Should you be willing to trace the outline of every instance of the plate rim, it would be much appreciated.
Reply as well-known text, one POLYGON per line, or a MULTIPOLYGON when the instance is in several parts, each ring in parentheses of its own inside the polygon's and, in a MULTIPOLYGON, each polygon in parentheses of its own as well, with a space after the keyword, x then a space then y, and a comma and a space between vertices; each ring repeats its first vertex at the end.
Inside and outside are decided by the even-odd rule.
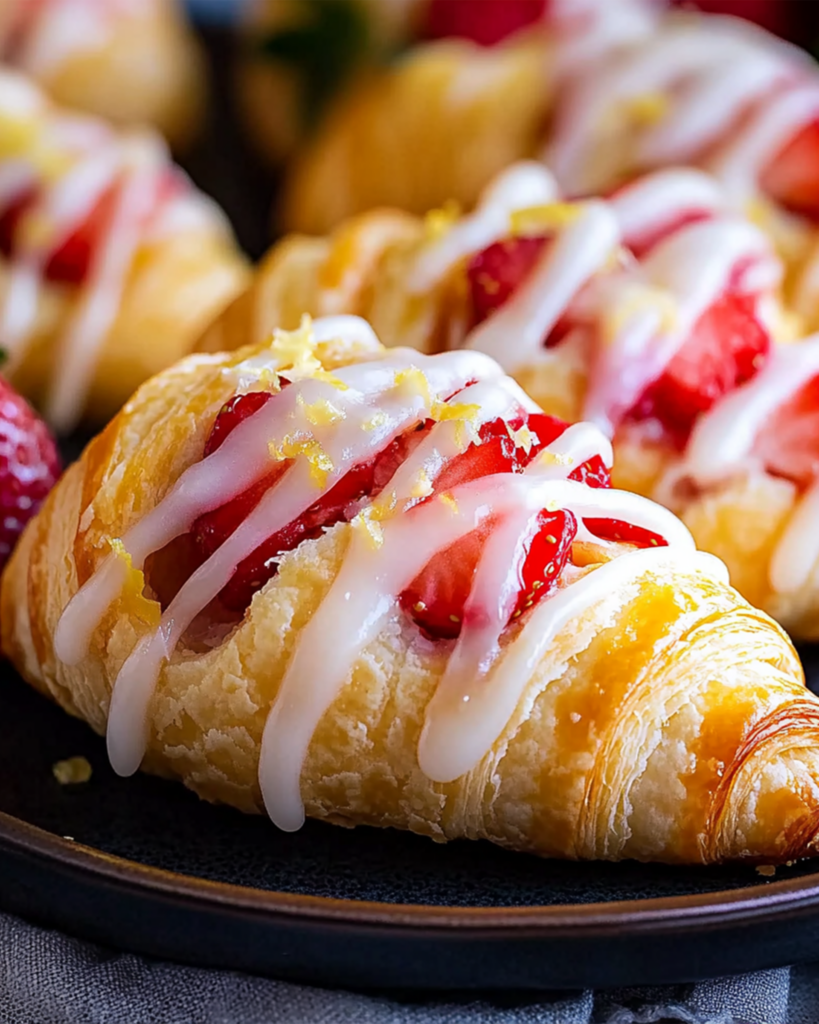
POLYGON ((58 835, 4 812, 0 812, 0 845, 111 884, 198 903, 208 903, 263 917, 291 917, 350 926, 495 933, 564 932, 576 937, 621 929, 626 923, 630 930, 644 931, 689 930, 765 917, 775 918, 819 904, 819 870, 794 879, 766 882, 737 889, 630 900, 526 906, 474 907, 380 902, 282 892, 206 879, 134 861, 58 835))

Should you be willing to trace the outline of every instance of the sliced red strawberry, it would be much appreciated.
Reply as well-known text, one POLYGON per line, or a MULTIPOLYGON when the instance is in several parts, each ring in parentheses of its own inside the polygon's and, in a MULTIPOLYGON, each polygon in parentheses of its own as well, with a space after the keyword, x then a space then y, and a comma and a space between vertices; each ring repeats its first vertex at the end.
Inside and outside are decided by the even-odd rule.
POLYGON ((55 443, 47 427, 27 403, 4 379, 0 378, 0 569, 4 566, 19 536, 28 520, 35 514, 59 475, 60 462, 55 443))
POLYGON ((754 452, 763 462, 769 472, 793 481, 802 488, 809 486, 819 473, 819 375, 803 387, 771 417, 755 440, 754 452))
POLYGON ((719 398, 752 378, 764 364, 770 352, 771 342, 768 332, 756 316, 755 297, 727 292, 700 317, 685 343, 668 365, 663 375, 650 386, 629 415, 634 420, 656 419, 667 429, 671 440, 683 447, 697 418, 710 409, 719 398))
POLYGON ((659 535, 630 523, 614 519, 594 518, 590 519, 584 519, 584 523, 592 533, 604 540, 623 542, 637 545, 642 548, 654 546, 667 546, 667 541, 659 535))
POLYGON ((626 237, 624 241, 635 258, 640 260, 663 240, 684 227, 712 219, 713 215, 712 211, 700 209, 692 209, 687 211, 678 211, 676 215, 668 220, 652 226, 651 229, 640 234, 626 237))
MULTIPOLYGON (((79 224, 50 256, 45 266, 45 276, 51 281, 76 285, 82 283, 88 272, 93 254, 107 226, 114 202, 114 192, 110 189, 102 197, 83 222, 79 224)), ((23 217, 34 201, 35 193, 30 191, 21 196, 6 209, 0 217, 0 252, 8 258, 16 253, 16 235, 23 217)))
MULTIPOLYGON (((273 535, 239 566, 221 596, 224 604, 232 610, 242 611, 248 606, 254 593, 276 574, 278 556, 297 547, 302 541, 320 536, 324 529, 340 521, 352 504, 364 496, 377 494, 429 428, 426 424, 396 439, 374 458, 354 468, 295 521, 273 535)), ((275 464, 268 475, 228 503, 196 519, 191 531, 201 556, 206 559, 231 535, 253 510, 267 491, 275 484, 289 467, 290 461, 275 464)), ((267 403, 274 396, 267 392, 251 392, 234 398, 220 410, 205 446, 205 457, 215 451, 238 425, 267 403)))
POLYGON ((482 46, 493 46, 517 31, 534 23, 542 17, 547 5, 545 0, 428 0, 424 37, 434 39, 454 37, 472 40, 482 46))
MULTIPOLYGON (((521 236, 502 240, 492 244, 472 257, 467 266, 467 277, 470 289, 474 324, 480 323, 501 308, 530 275, 550 240, 550 236, 521 236)), ((568 316, 562 316, 544 343, 548 347, 553 347, 563 339, 574 324, 568 316)))
MULTIPOLYGON (((464 610, 484 546, 492 528, 492 523, 487 523, 448 548, 438 553, 400 596, 401 606, 429 639, 454 639, 459 635, 463 624, 464 610)), ((553 590, 568 557, 576 531, 576 521, 570 512, 543 512, 533 519, 531 532, 525 543, 525 556, 520 578, 518 597, 511 619, 517 618, 553 590)))
POLYGON ((771 161, 761 176, 761 185, 764 192, 774 200, 793 212, 819 222, 819 118, 802 128, 771 161))
MULTIPOLYGON (((529 415, 527 422, 528 429, 538 438, 531 448, 527 462, 531 462, 540 452, 564 433, 569 424, 559 418, 540 413, 529 415)), ((578 481, 591 487, 606 488, 611 486, 610 473, 600 456, 595 456, 570 473, 569 479, 578 481)))

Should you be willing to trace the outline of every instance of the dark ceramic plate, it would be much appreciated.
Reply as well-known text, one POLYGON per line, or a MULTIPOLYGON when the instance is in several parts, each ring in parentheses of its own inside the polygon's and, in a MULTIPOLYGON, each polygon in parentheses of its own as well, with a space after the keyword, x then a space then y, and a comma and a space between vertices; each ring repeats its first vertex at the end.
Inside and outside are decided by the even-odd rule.
POLYGON ((267 820, 204 804, 177 784, 140 775, 124 781, 110 772, 102 740, 24 685, 8 668, 0 688, 0 903, 3 908, 109 945, 196 964, 242 969, 332 985, 418 989, 562 988, 689 980, 819 958, 819 866, 814 862, 779 871, 774 881, 763 880, 752 867, 693 869, 634 864, 577 864, 543 861, 480 843, 461 842, 442 847, 416 835, 369 829, 350 830, 311 822, 297 835, 280 834, 267 820), (52 776, 53 762, 80 753, 94 766, 90 783, 61 787, 52 776))

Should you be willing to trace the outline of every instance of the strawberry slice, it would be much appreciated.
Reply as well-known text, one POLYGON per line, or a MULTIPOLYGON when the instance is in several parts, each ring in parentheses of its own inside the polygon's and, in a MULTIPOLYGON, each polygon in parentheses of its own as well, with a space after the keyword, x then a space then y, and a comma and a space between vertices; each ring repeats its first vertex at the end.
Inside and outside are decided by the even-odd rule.
MULTIPOLYGON (((50 255, 44 267, 45 276, 50 281, 75 285, 81 284, 87 276, 93 254, 106 228, 113 208, 115 196, 114 190, 107 190, 88 215, 50 255)), ((36 193, 30 190, 19 197, 0 215, 0 252, 7 258, 14 257, 16 250, 16 235, 23 217, 35 201, 36 193)))
POLYGON ((546 9, 546 0, 428 0, 424 38, 434 39, 454 37, 468 39, 482 46, 491 47, 521 29, 537 22, 543 15, 546 9))
POLYGON ((801 488, 809 487, 819 472, 819 375, 804 385, 791 399, 779 408, 756 438, 754 452, 763 462, 767 470, 773 474, 791 480, 801 488))
POLYGON ((674 443, 683 447, 697 418, 711 408, 719 398, 752 378, 764 364, 770 352, 771 340, 766 330, 757 318, 754 297, 728 291, 714 303, 697 321, 689 337, 668 365, 663 375, 649 387, 628 416, 633 420, 655 419, 663 425, 674 443))
POLYGON ((625 237, 624 241, 635 258, 641 260, 656 246, 666 238, 687 226, 713 219, 713 212, 702 209, 691 209, 686 211, 678 211, 676 215, 667 221, 655 225, 649 230, 637 235, 625 237))
MULTIPOLYGON (((492 528, 491 520, 446 549, 437 553, 399 598, 401 606, 429 640, 454 639, 459 635, 463 624, 464 610, 484 546, 492 528)), ((525 542, 525 554, 520 576, 518 596, 511 620, 518 617, 552 591, 568 558, 576 531, 576 522, 570 511, 542 512, 533 519, 531 532, 525 542)))
MULTIPOLYGON (((230 582, 220 596, 226 608, 237 611, 246 609, 254 593, 276 574, 278 556, 297 547, 302 541, 319 537, 324 530, 342 520, 350 506, 362 497, 377 494, 430 427, 423 424, 396 439, 374 458, 353 468, 299 518, 271 536, 238 566, 230 582)), ((267 491, 279 481, 292 463, 285 461, 274 465, 270 473, 244 492, 224 505, 199 517, 193 524, 191 532, 200 555, 204 559, 210 557, 251 513, 267 491)), ((205 446, 205 457, 215 451, 238 425, 265 405, 274 396, 267 392, 251 392, 234 398, 220 410, 205 446)))
POLYGON ((591 518, 584 519, 584 523, 591 532, 602 539, 633 544, 642 548, 654 546, 667 546, 667 541, 662 536, 630 523, 614 519, 591 518))
MULTIPOLYGON (((550 240, 551 236, 521 236, 502 240, 492 244, 472 257, 466 269, 471 298, 474 325, 485 320, 503 306, 532 272, 550 240)), ((563 339, 574 324, 565 314, 560 318, 545 342, 546 347, 553 347, 563 339)))
MULTIPOLYGON (((540 452, 563 434, 570 424, 556 417, 541 413, 528 415, 527 426, 537 439, 533 445, 527 460, 527 464, 535 459, 540 452)), ((600 456, 595 456, 570 473, 569 479, 581 482, 591 487, 606 488, 611 486, 610 473, 600 456)))
POLYGON ((819 222, 819 118, 808 124, 789 141, 774 157, 763 172, 761 178, 761 187, 767 195, 790 211, 819 222))

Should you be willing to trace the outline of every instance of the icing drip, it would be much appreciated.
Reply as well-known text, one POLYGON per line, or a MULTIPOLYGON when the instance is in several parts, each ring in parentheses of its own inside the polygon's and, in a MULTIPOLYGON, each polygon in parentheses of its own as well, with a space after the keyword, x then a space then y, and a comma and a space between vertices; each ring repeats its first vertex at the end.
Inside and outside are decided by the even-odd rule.
POLYGON ((729 17, 669 15, 657 22, 655 29, 602 53, 592 73, 579 69, 564 94, 547 158, 559 181, 577 195, 603 189, 611 183, 611 169, 594 156, 599 146, 619 147, 632 169, 679 163, 702 163, 729 184, 731 201, 740 205, 756 192, 762 168, 784 143, 819 113, 819 83, 810 61, 800 50, 743 21, 729 17), (709 154, 716 144, 720 147, 712 159, 709 154))
POLYGON ((484 191, 476 211, 456 224, 437 242, 424 248, 407 276, 406 285, 410 291, 417 294, 426 292, 437 285, 460 259, 482 249, 508 234, 510 215, 514 210, 550 203, 557 199, 557 186, 551 174, 542 164, 535 162, 521 162, 514 165, 497 177, 484 191))
POLYGON ((542 353, 544 341, 566 308, 589 279, 607 263, 618 241, 617 225, 614 216, 602 201, 592 201, 581 205, 578 215, 545 251, 535 268, 507 303, 470 332, 464 343, 468 348, 486 352, 512 373, 537 360, 542 353))
POLYGON ((9 72, 1 72, 0 85, 0 214, 19 196, 28 198, 14 235, 14 246, 0 316, 0 345, 9 353, 11 369, 23 362, 36 334, 40 293, 48 287, 47 270, 50 259, 108 201, 110 206, 95 230, 89 271, 80 283, 68 285, 77 295, 59 339, 46 412, 56 429, 69 431, 80 417, 101 349, 116 316, 135 256, 145 241, 188 229, 228 230, 222 214, 213 204, 196 195, 181 174, 170 178, 170 158, 160 137, 147 133, 115 134, 101 123, 52 108, 31 84, 9 72))
MULTIPOLYGON (((753 449, 757 437, 776 410, 819 374, 819 334, 801 343, 778 348, 763 369, 753 380, 726 396, 696 424, 682 459, 672 467, 657 486, 656 497, 673 505, 675 488, 681 481, 689 480, 703 487, 716 486, 722 481, 761 467, 753 449)), ((819 554, 819 532, 815 529, 819 510, 819 483, 814 482, 801 497, 776 545, 769 568, 769 579, 774 592, 791 593, 799 590, 807 581, 819 554)))
MULTIPOLYGON (((398 597, 432 558, 491 516, 494 526, 477 566, 460 633, 437 692, 428 709, 419 752, 421 767, 436 781, 456 777, 476 765, 502 733, 538 663, 566 623, 606 596, 613 586, 674 564, 690 570, 694 548, 689 532, 668 511, 636 495, 594 488, 567 479, 574 469, 597 455, 610 467, 611 443, 590 423, 571 426, 539 455, 524 473, 483 477, 430 499, 431 485, 449 461, 464 451, 482 424, 502 418, 514 424, 532 404, 486 355, 463 350, 430 357, 408 350, 379 351, 376 359, 317 375, 312 364, 283 370, 273 342, 266 367, 292 377, 292 383, 237 426, 210 455, 187 469, 159 504, 124 534, 121 547, 138 570, 148 556, 188 529, 200 513, 222 506, 271 470, 270 439, 283 447, 285 435, 309 439, 307 451, 321 446, 324 478, 317 484, 311 459, 291 454, 289 467, 241 524, 180 589, 163 614, 159 627, 146 635, 126 661, 115 684, 109 712, 108 743, 112 764, 122 775, 137 770, 145 751, 149 704, 160 672, 188 625, 228 581, 236 566, 279 528, 298 517, 351 468, 367 460, 409 428, 432 417, 436 421, 374 501, 352 520, 348 548, 334 583, 301 634, 264 729, 259 779, 270 816, 283 828, 298 828, 304 816, 299 789, 300 770, 318 720, 346 681, 361 652, 397 610, 398 597), (543 508, 568 510, 578 519, 580 537, 590 537, 582 518, 621 519, 665 538, 672 550, 628 552, 546 598, 514 637, 500 640, 513 607, 524 537, 543 508), (307 410, 331 402, 336 412, 326 424, 309 419, 307 410)), ((74 664, 86 656, 90 637, 125 583, 128 563, 111 554, 69 603, 56 630, 55 649, 59 659, 74 664)), ((338 330, 359 336, 367 347, 374 343, 370 328, 354 317, 317 321, 315 335, 330 341, 338 330)), ((721 574, 709 561, 706 571, 721 574)))

